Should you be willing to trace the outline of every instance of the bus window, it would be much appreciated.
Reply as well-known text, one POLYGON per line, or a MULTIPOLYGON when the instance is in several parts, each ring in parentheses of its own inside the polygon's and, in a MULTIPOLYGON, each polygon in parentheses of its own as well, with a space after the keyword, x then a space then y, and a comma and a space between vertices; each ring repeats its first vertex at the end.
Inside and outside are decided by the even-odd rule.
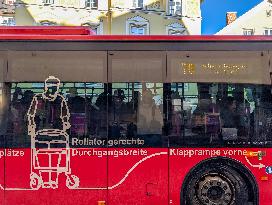
POLYGON ((269 134, 272 128, 272 114, 271 110, 272 102, 271 87, 263 85, 240 84, 205 83, 171 83, 171 95, 168 101, 168 112, 169 138, 171 146, 221 146, 225 145, 232 146, 260 146, 271 145, 272 140, 269 134))
MULTIPOLYGON (((30 145, 30 138, 28 135, 28 119, 27 115, 33 103, 33 99, 38 96, 37 106, 35 112, 35 118, 36 130, 47 129, 62 129, 61 110, 60 111, 61 103, 61 99, 57 99, 53 102, 47 102, 43 99, 38 97, 44 92, 45 83, 40 82, 35 83, 11 83, 11 98, 9 104, 9 114, 7 131, 6 135, 6 139, 9 146, 21 147, 30 145)), ((69 121, 71 126, 68 132, 70 137, 71 145, 75 147, 85 146, 79 141, 85 138, 103 137, 107 138, 106 127, 108 125, 102 125, 106 118, 106 110, 103 111, 103 104, 105 104, 104 99, 101 97, 104 92, 104 83, 61 83, 60 86, 59 94, 64 97, 67 104, 67 111, 70 115, 69 121)))
MULTIPOLYGON (((69 136, 71 147, 97 146, 97 144, 89 143, 89 139, 107 137, 106 111, 102 109, 105 99, 102 97, 105 92, 104 88, 106 61, 106 52, 94 51, 11 51, 8 56, 9 68, 6 79, 10 87, 6 92, 11 96, 8 103, 8 110, 9 114, 6 135, 6 140, 9 146, 13 146, 26 147, 30 146, 29 128, 35 127, 35 131, 49 129, 62 130, 62 125, 69 136), (52 86, 52 89, 50 83, 46 83, 47 80, 53 80, 58 81, 57 86, 52 86), (46 96, 50 92, 58 96, 48 100, 46 96), (47 90, 49 85, 51 90, 47 90)), ((107 145, 105 140, 104 146, 107 145)))
POLYGON ((156 147, 166 145, 162 138, 163 118, 163 83, 112 83, 112 101, 109 108, 109 139, 118 139, 116 140, 128 139, 130 143, 126 146, 131 146, 130 142, 132 139, 132 146, 147 146, 156 147))
MULTIPOLYGON (((150 52, 144 51, 131 51, 127 52, 119 51, 115 51, 110 53, 109 81, 112 82, 111 94, 112 98, 109 109, 109 138, 118 140, 127 139, 131 142, 130 140, 139 139, 138 143, 133 140, 133 144, 126 144, 127 147, 139 146, 140 147, 156 147, 167 146, 167 142, 162 138, 163 122, 163 78, 165 71, 165 53, 154 51, 150 52)), ((119 146, 123 146, 120 142, 119 146)))

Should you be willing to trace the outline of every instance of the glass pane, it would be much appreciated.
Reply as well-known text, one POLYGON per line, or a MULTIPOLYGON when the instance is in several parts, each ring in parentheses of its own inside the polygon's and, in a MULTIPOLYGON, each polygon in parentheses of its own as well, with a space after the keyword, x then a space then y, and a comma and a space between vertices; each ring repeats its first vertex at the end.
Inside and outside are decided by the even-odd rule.
POLYGON ((171 95, 169 95, 167 116, 168 120, 169 136, 171 146, 219 146, 223 145, 234 146, 259 146, 272 145, 272 139, 270 133, 272 130, 272 100, 271 89, 269 86, 259 85, 237 84, 207 83, 176 83, 171 83, 171 95))
POLYGON ((72 147, 90 147, 98 145, 91 143, 94 138, 103 139, 106 147, 107 129, 107 124, 104 122, 107 117, 105 104, 106 104, 104 96, 104 84, 100 83, 61 83, 58 91, 52 88, 45 92, 45 89, 49 85, 38 81, 37 83, 11 83, 11 96, 9 104, 9 114, 6 138, 8 146, 25 147, 30 146, 29 125, 35 127, 35 133, 40 132, 42 138, 42 132, 48 130, 66 130, 70 137, 70 142, 72 147), (53 96, 53 101, 49 100, 53 96), (55 93, 51 95, 49 92, 55 93), (91 142, 86 144, 87 141, 91 142))
POLYGON ((167 143, 163 141, 162 135, 163 121, 163 83, 112 83, 112 100, 109 109, 109 146, 121 146, 134 147, 141 146, 150 147, 167 146, 167 143))

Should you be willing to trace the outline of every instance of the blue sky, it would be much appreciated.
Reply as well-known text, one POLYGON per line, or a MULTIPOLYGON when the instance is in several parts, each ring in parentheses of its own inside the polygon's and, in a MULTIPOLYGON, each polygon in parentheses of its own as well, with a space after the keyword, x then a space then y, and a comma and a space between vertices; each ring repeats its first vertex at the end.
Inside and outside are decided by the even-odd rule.
POLYGON ((214 34, 226 26, 226 12, 231 11, 237 11, 238 18, 240 16, 261 2, 263 1, 261 0, 204 0, 201 7, 202 17, 202 34, 206 35, 213 34, 214 34))

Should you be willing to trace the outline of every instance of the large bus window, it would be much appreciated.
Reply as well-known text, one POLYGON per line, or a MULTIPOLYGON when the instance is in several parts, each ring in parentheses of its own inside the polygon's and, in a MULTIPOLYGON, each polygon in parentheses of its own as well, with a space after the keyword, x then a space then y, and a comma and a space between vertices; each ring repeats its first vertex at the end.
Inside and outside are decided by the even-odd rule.
POLYGON ((167 111, 169 134, 169 138, 171 146, 207 146, 214 145, 218 146, 222 145, 237 146, 263 146, 272 144, 272 139, 270 134, 272 127, 272 111, 271 113, 272 99, 271 90, 270 86, 260 85, 238 84, 206 83, 171 83, 171 94, 168 101, 168 113, 167 111))
POLYGON ((9 104, 9 113, 6 137, 7 145, 10 146, 22 147, 30 145, 30 137, 28 134, 28 115, 32 108, 34 100, 37 99, 35 111, 32 112, 35 113, 35 123, 36 131, 47 129, 62 129, 63 124, 61 116, 64 112, 70 114, 69 122, 71 126, 68 131, 72 147, 84 147, 83 139, 100 138, 107 138, 107 126, 105 122, 106 116, 106 110, 103 110, 103 106, 105 99, 103 99, 104 88, 104 84, 100 83, 61 83, 60 86, 59 94, 64 97, 67 106, 62 104, 61 98, 56 99, 52 102, 44 100, 41 96, 44 91, 45 84, 40 82, 38 83, 12 83, 11 88, 11 98, 9 104))
POLYGON ((122 51, 114 51, 109 53, 109 80, 112 84, 111 92, 112 98, 109 108, 109 138, 114 139, 120 142, 127 140, 128 144, 116 143, 120 147, 124 146, 131 147, 137 146, 142 147, 155 147, 168 146, 162 136, 163 126, 163 80, 165 75, 166 63, 165 53, 154 51, 150 52, 146 51, 130 51, 126 52, 122 51), (136 138, 140 141, 135 142, 136 138))
POLYGON ((8 57, 8 61, 9 71, 6 76, 6 81, 9 86, 7 92, 10 97, 8 104, 8 122, 6 134, 7 146, 30 147, 30 131, 35 132, 43 130, 62 130, 63 126, 65 131, 69 136, 71 147, 97 146, 88 142, 90 138, 102 137, 107 138, 107 133, 106 112, 98 107, 105 103, 103 97, 106 76, 105 72, 107 63, 106 60, 106 52, 100 51, 10 51, 8 57), (46 84, 46 80, 53 81, 46 84), (52 97, 47 98, 47 94, 52 97), (57 93, 57 95, 53 94, 48 93, 57 93), (46 90, 49 86, 50 90, 46 90))
POLYGON ((109 139, 119 140, 121 142, 127 142, 127 144, 118 143, 117 145, 123 146, 125 145, 129 147, 134 146, 147 146, 152 147, 163 146, 167 146, 162 137, 163 119, 163 83, 112 83, 112 101, 109 107, 109 139))

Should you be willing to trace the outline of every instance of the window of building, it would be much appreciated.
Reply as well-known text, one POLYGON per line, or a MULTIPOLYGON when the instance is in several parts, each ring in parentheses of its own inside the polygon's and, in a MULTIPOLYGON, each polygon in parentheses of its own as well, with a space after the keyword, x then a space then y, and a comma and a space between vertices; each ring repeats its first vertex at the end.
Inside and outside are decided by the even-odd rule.
POLYGON ((168 6, 169 8, 169 14, 172 15, 182 15, 182 0, 169 0, 168 6))
POLYGON ((46 4, 54 4, 54 0, 43 0, 43 3, 46 4))
POLYGON ((272 28, 266 28, 264 32, 264 35, 272 35, 272 28))
POLYGON ((133 35, 145 35, 146 27, 146 25, 139 25, 131 24, 130 27, 130 34, 133 35))
POLYGON ((95 34, 100 35, 98 34, 103 34, 103 24, 101 21, 99 24, 85 23, 81 25, 84 26, 85 26, 90 28, 95 34))
POLYGON ((130 35, 148 35, 149 33, 149 21, 139 16, 135 16, 135 17, 128 19, 126 23, 126 33, 130 35))
POLYGON ((243 29, 243 35, 254 35, 254 29, 243 29))
POLYGON ((166 28, 166 34, 169 35, 184 35, 188 34, 185 27, 183 27, 185 26, 178 23, 173 23, 169 25, 166 28))
POLYGON ((41 20, 40 25, 45 26, 53 26, 57 24, 55 22, 47 21, 42 21, 41 20))
POLYGON ((91 8, 97 8, 98 6, 98 1, 96 0, 86 0, 85 2, 85 6, 91 8))
POLYGON ((5 17, 7 18, 3 18, 1 25, 6 26, 15 26, 16 25, 15 20, 13 17, 5 17))
POLYGON ((133 8, 143 8, 143 0, 133 0, 133 8))

